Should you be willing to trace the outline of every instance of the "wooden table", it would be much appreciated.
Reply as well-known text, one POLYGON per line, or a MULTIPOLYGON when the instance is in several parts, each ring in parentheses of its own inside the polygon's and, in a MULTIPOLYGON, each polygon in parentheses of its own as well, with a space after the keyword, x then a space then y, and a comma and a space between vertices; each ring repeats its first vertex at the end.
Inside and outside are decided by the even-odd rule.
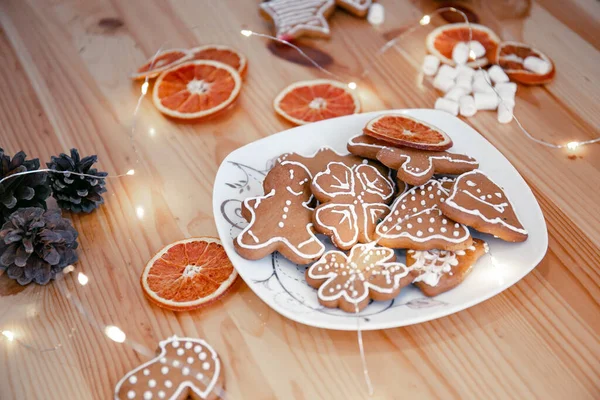
MULTIPOLYGON (((203 310, 186 313, 169 312, 148 304, 139 286, 139 275, 147 260, 164 245, 186 237, 217 234, 212 215, 211 189, 217 168, 229 151, 291 126, 274 115, 271 102, 280 89, 296 80, 325 76, 315 70, 274 56, 263 39, 242 37, 242 26, 258 32, 271 32, 257 12, 257 1, 143 0, 1 0, 0 5, 0 50, 3 68, 0 78, 0 145, 11 154, 21 149, 44 161, 75 146, 84 154, 99 154, 101 169, 117 174, 135 168, 136 176, 110 180, 105 205, 91 215, 67 215, 80 233, 78 270, 90 278, 86 286, 78 284, 77 273, 67 275, 61 285, 19 287, 4 276, 0 280, 0 329, 14 332, 15 341, 0 340, 0 398, 7 399, 109 399, 120 376, 149 358, 129 344, 153 350, 159 340, 174 334, 205 338, 219 352, 224 363, 227 393, 231 399, 341 399, 368 398, 355 333, 314 329, 283 318, 265 304, 240 280, 223 300, 203 310), (178 124, 160 115, 148 99, 142 102, 131 144, 133 112, 141 89, 127 75, 160 47, 185 47, 214 42, 238 47, 249 57, 249 73, 237 105, 222 116, 199 124, 178 124), (128 336, 125 345, 108 340, 101 328, 107 324, 119 326, 128 336)), ((375 391, 373 398, 538 398, 575 399, 600 398, 600 145, 591 145, 572 152, 545 148, 527 139, 515 124, 499 125, 493 112, 482 112, 467 120, 511 161, 530 184, 546 216, 550 244, 546 257, 534 271, 504 293, 469 309, 438 320, 404 328, 364 333, 366 356, 375 391)), ((558 71, 555 81, 546 87, 519 88, 516 114, 535 137, 560 144, 600 136, 600 5, 594 0, 538 0, 520 17, 476 5, 476 15, 504 38, 526 41, 539 47, 553 59, 558 71)), ((420 79, 418 67, 424 54, 423 39, 430 27, 423 28, 401 40, 398 51, 388 51, 374 66, 367 79, 355 79, 387 38, 419 20, 427 2, 383 0, 387 21, 378 29, 339 10, 330 20, 333 39, 302 41, 332 57, 329 70, 357 81, 365 110, 431 107, 437 95, 429 83, 420 79)))

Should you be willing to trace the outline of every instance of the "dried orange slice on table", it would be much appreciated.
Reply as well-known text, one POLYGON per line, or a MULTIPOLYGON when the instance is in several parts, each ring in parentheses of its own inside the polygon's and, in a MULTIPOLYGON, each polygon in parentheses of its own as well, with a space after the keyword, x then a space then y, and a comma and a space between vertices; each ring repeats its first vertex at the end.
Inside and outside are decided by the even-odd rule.
POLYGON ((136 72, 131 75, 131 78, 135 80, 141 79, 145 79, 146 77, 153 78, 172 67, 185 61, 191 59, 192 55, 188 50, 182 49, 172 49, 163 51, 147 60, 145 64, 138 68, 136 72))
POLYGON ((506 41, 500 44, 497 51, 495 62, 502 67, 510 79, 523 84, 532 85, 539 85, 548 83, 554 78, 555 72, 555 68, 553 63, 550 58, 540 51, 524 43, 506 41), (538 73, 528 70, 524 66, 524 60, 528 57, 536 57, 547 62, 550 67, 548 71, 544 73, 538 73))
POLYGON ((469 29, 467 23, 456 23, 441 26, 430 32, 426 39, 426 46, 429 52, 437 57, 444 63, 451 65, 455 65, 452 55, 453 48, 457 43, 462 42, 477 41, 482 44, 486 51, 485 56, 468 62, 467 65, 473 68, 485 66, 495 58, 497 48, 500 42, 500 38, 490 29, 482 25, 471 23, 472 35, 470 39, 469 34, 469 29))
POLYGON ((349 89, 347 85, 341 82, 330 80, 312 80, 297 82, 285 88, 274 100, 274 107, 276 112, 284 118, 295 124, 300 125, 323 120, 356 113, 360 112, 360 102, 357 96, 349 89))
POLYGON ((369 136, 397 145, 432 151, 441 151, 451 148, 453 143, 451 139, 446 133, 435 127, 417 119, 404 115, 381 115, 369 121, 364 129, 364 133, 369 136))
POLYGON ((198 308, 216 300, 224 294, 233 284, 238 275, 219 240, 211 237, 200 237, 187 239, 170 244, 158 252, 147 264, 141 276, 141 284, 145 295, 154 303, 161 307, 176 311, 184 311, 198 308))
POLYGON ((158 77, 153 90, 153 101, 156 107, 164 114, 175 118, 188 119, 196 119, 209 116, 223 110, 233 103, 239 94, 242 82, 239 73, 231 67, 223 63, 209 60, 197 60, 186 62, 176 66, 169 70, 164 72, 158 77))
POLYGON ((247 67, 247 60, 245 56, 236 50, 227 46, 221 45, 206 45, 190 49, 190 51, 193 55, 192 60, 211 60, 221 62, 228 65, 237 70, 240 75, 244 77, 247 67))

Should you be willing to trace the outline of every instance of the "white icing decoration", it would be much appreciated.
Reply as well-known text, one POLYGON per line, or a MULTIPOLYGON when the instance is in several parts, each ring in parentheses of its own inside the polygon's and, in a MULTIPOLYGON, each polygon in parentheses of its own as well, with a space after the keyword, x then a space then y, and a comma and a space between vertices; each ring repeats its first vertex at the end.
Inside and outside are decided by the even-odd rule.
POLYGON ((184 354, 185 350, 181 348, 177 350, 177 354, 178 356, 182 356, 184 354))
POLYGON ((194 346, 194 352, 196 353, 200 353, 202 349, 202 347, 198 345, 194 346))
POLYGON ((192 357, 188 357, 186 361, 187 361, 188 364, 193 364, 194 360, 194 358, 192 357))
POLYGON ((129 380, 130 383, 133 384, 137 383, 137 377, 134 375, 130 377, 129 380))
POLYGON ((473 187, 477 185, 473 182, 469 180, 467 180, 466 184, 471 187, 473 187))
POLYGON ((186 342, 185 344, 185 348, 189 350, 190 349, 192 348, 193 344, 190 342, 186 342))
MULTIPOLYGON (((220 361, 215 350, 202 339, 186 338, 179 338, 174 336, 159 343, 159 348, 160 352, 158 356, 134 369, 121 378, 115 387, 114 398, 119 400, 119 392, 126 381, 131 383, 131 379, 141 372, 141 373, 150 366, 158 362, 166 361, 167 347, 171 345, 176 348, 179 347, 179 340, 186 346, 189 341, 192 345, 196 344, 199 349, 205 348, 210 354, 214 368, 214 374, 204 382, 207 386, 203 389, 195 385, 195 381, 185 380, 178 382, 177 389, 170 399, 177 399, 185 388, 190 388, 194 395, 202 399, 206 399, 213 390, 219 378, 221 371, 220 361), (176 346, 173 344, 177 342, 176 346)), ((151 399, 155 392, 149 390, 143 393, 143 399, 151 399)), ((148 386, 153 389, 156 386, 161 387, 154 379, 148 380, 148 386)), ((169 380, 164 380, 164 387, 171 388, 174 384, 169 380)), ((160 395, 161 391, 156 395, 160 398, 164 397, 164 390, 162 397, 160 395)), ((126 394, 128 398, 133 399, 130 395, 131 391, 126 394)), ((165 374, 164 370, 165 366, 163 366, 160 371, 165 374)), ((133 382, 137 382, 136 378, 133 382)), ((193 346, 189 346, 188 349, 193 346)))
POLYGON ((296 0, 273 0, 273 1, 262 3, 258 6, 273 19, 276 29, 276 35, 280 37, 288 35, 292 37, 303 31, 309 31, 321 35, 329 35, 330 31, 329 26, 324 14, 335 6, 334 0, 306 0, 299 4, 296 0))
POLYGON ((425 251, 419 251, 409 252, 410 256, 415 260, 415 264, 411 265, 411 270, 421 272, 413 281, 413 283, 422 282, 433 287, 437 286, 441 278, 446 273, 450 273, 452 267, 458 265, 458 261, 456 257, 456 253, 451 251, 437 250, 429 250, 425 251))
POLYGON ((200 352, 199 359, 203 361, 207 358, 207 354, 204 352, 202 352, 201 354, 200 352))
POLYGON ((135 397, 135 392, 133 390, 129 390, 131 391, 128 391, 127 395, 128 399, 134 399, 135 397))
POLYGON ((167 366, 163 366, 161 369, 161 373, 163 374, 167 374, 169 372, 169 368, 167 366))

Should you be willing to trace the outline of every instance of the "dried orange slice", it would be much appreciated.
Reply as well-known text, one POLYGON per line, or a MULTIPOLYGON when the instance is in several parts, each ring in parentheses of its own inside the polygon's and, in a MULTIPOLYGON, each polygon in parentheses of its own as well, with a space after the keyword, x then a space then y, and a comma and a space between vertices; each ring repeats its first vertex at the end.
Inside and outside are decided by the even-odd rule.
POLYGON ((495 62, 501 66, 510 79, 523 84, 532 85, 539 85, 548 83, 554 78, 555 72, 555 68, 552 60, 540 51, 526 44, 517 42, 506 41, 501 43, 498 47, 495 62), (550 70, 544 74, 539 74, 525 69, 523 65, 524 59, 530 56, 537 57, 549 63, 551 66, 550 70))
POLYGON ((433 151, 441 151, 451 148, 453 143, 451 139, 446 133, 435 127, 417 119, 406 115, 396 115, 384 114, 373 119, 368 122, 364 129, 364 133, 369 136, 394 144, 419 149, 433 151))
POLYGON ((247 60, 245 56, 235 49, 222 45, 208 45, 204 46, 198 47, 189 50, 193 55, 191 60, 211 60, 221 62, 230 66, 237 70, 242 77, 245 74, 247 66, 247 60))
POLYGON ((188 50, 182 49, 173 49, 160 52, 159 54, 151 58, 134 73, 130 77, 135 80, 155 77, 164 71, 191 58, 192 54, 188 50))
POLYGON ((360 112, 360 102, 357 96, 350 90, 346 84, 337 81, 320 79, 320 80, 301 81, 290 85, 283 90, 274 100, 274 107, 276 112, 284 118, 298 125, 304 124, 356 113, 360 112))
POLYGON ((227 255, 219 239, 208 237, 201 237, 182 240, 171 244, 163 248, 147 263, 140 280, 144 294, 154 303, 161 307, 176 311, 192 310, 216 300, 221 296, 231 287, 238 275, 227 255))
POLYGON ((184 119, 195 119, 210 116, 224 109, 233 103, 239 94, 242 82, 239 73, 231 67, 223 63, 209 60, 197 60, 186 62, 176 66, 169 70, 164 72, 158 77, 153 90, 153 101, 156 107, 163 113, 172 117, 184 119))
POLYGON ((469 39, 469 29, 467 23, 456 23, 441 26, 430 32, 426 39, 426 45, 429 52, 437 57, 446 64, 455 65, 452 55, 453 48, 459 42, 477 41, 481 43, 486 50, 486 55, 482 57, 467 63, 467 65, 474 68, 486 66, 495 56, 500 40, 498 36, 490 29, 482 25, 471 23, 472 37, 469 39))

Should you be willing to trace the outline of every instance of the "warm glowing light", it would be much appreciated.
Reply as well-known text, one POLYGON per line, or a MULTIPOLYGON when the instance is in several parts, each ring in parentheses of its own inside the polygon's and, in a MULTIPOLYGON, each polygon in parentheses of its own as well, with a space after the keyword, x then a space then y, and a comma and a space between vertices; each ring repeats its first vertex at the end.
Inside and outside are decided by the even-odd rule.
POLYGON ((150 126, 149 131, 150 136, 154 136, 156 133, 156 132, 155 128, 151 127, 150 126))
POLYGON ((431 19, 429 15, 424 15, 419 22, 422 26, 429 24, 431 19))
POLYGON ((569 150, 573 150, 577 149, 580 145, 580 143, 578 142, 569 142, 568 144, 567 142, 567 147, 569 150))
POLYGON ((253 33, 252 31, 248 30, 241 30, 241 34, 244 36, 248 37, 252 35, 253 33))
POLYGON ((63 274, 66 274, 71 272, 74 271, 75 267, 73 265, 69 265, 65 267, 62 271, 63 274))
POLYGON ((139 219, 142 219, 144 217, 145 211, 143 207, 139 206, 137 207, 136 208, 136 214, 139 219))
POLYGON ((84 286, 88 283, 89 279, 86 275, 80 272, 79 271, 78 278, 78 282, 83 286, 84 286))
POLYGON ((141 91, 143 95, 146 95, 148 90, 149 84, 148 82, 144 82, 141 87, 141 91))
POLYGON ((351 90, 355 90, 357 88, 357 84, 354 82, 350 82, 349 81, 348 86, 351 90))
POLYGON ((2 330, 2 335, 6 337, 9 341, 13 341, 14 339, 14 335, 11 331, 5 330, 3 332, 2 330))
POLYGON ((117 327, 112 325, 109 325, 105 327, 104 332, 108 338, 118 343, 123 343, 126 339, 126 335, 121 329, 117 327))
POLYGON ((476 59, 476 55, 474 51, 472 49, 471 51, 470 49, 469 54, 470 59, 476 60, 474 59, 476 59))
POLYGON ((134 169, 131 169, 127 171, 126 174, 127 175, 131 176, 135 174, 135 173, 134 169))

